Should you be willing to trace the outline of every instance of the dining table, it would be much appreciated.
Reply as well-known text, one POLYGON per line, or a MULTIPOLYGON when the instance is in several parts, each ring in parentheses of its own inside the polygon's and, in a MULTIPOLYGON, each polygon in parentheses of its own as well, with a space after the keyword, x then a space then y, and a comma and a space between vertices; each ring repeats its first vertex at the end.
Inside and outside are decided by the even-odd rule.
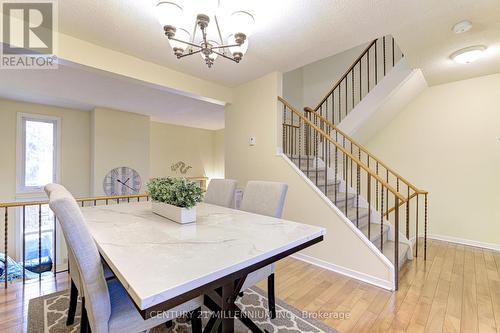
POLYGON ((125 289, 142 317, 147 319, 199 296, 210 297, 211 303, 219 305, 220 315, 215 317, 215 332, 219 328, 225 333, 234 331, 234 318, 239 319, 253 331, 261 331, 249 318, 239 310, 235 303, 248 274, 322 241, 326 232, 324 228, 204 203, 197 204, 196 223, 180 224, 153 213, 150 201, 88 207, 83 207, 82 211, 91 234, 102 257, 125 289))

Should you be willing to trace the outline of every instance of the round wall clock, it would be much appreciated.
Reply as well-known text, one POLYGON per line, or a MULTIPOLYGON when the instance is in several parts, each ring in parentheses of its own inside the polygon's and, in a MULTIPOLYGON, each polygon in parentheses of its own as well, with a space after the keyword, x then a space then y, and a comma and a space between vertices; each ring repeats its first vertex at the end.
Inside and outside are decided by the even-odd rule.
POLYGON ((139 194, 142 186, 142 182, 139 173, 135 170, 131 168, 127 167, 119 167, 110 171, 105 177, 103 181, 103 189, 106 195, 111 196, 124 195, 135 194, 139 194))

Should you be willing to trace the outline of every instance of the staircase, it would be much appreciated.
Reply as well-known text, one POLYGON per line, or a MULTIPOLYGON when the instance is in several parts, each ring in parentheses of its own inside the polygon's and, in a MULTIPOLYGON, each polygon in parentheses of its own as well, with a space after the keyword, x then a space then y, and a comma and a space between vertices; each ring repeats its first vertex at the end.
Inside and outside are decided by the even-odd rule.
POLYGON ((418 240, 412 245, 411 238, 419 239, 419 217, 423 216, 424 238, 424 260, 426 256, 428 192, 419 189, 404 178, 339 129, 338 125, 388 72, 396 63, 396 46, 393 38, 389 36, 373 41, 324 98, 315 108, 305 108, 303 112, 297 110, 282 98, 278 97, 283 107, 283 140, 282 144, 283 152, 325 196, 359 231, 361 235, 371 242, 375 251, 379 251, 393 264, 397 289, 399 271, 406 261, 418 255, 418 240), (390 51, 386 51, 388 44, 390 51))

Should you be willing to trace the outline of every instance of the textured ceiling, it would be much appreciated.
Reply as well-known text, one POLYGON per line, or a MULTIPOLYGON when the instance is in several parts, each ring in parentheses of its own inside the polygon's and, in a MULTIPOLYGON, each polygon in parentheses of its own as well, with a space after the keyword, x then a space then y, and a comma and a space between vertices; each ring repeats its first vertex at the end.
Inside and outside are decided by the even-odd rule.
POLYGON ((59 2, 60 31, 105 47, 119 51, 187 73, 226 85, 233 86, 253 79, 275 70, 287 71, 343 51, 385 34, 393 34, 406 54, 412 66, 422 68, 429 84, 436 84, 500 71, 500 1, 496 0, 247 0, 222 0, 234 7, 250 10, 256 18, 256 30, 250 39, 250 48, 242 63, 237 65, 220 58, 212 69, 206 68, 200 57, 189 57, 180 61, 173 56, 170 48, 154 15, 154 0, 65 0, 59 2), (475 44, 486 44, 489 48, 489 57, 471 65, 455 65, 448 57, 455 50, 475 44), (474 25, 473 30, 460 36, 451 32, 452 25, 463 19, 470 19, 474 25))

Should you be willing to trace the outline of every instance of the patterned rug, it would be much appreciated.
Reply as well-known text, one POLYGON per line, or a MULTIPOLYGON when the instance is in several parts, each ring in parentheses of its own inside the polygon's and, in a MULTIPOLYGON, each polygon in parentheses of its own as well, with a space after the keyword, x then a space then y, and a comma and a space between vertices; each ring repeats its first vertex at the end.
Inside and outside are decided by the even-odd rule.
MULTIPOLYGON (((268 317, 266 293, 257 287, 253 287, 246 290, 244 296, 237 301, 238 306, 261 328, 269 332, 318 333, 340 333, 337 331, 316 320, 303 315, 301 311, 280 300, 276 301, 277 318, 272 320, 268 317)), ((28 333, 79 333, 79 327, 81 304, 79 300, 78 304, 74 326, 66 327, 65 323, 67 315, 69 300, 69 291, 63 291, 43 296, 30 300, 28 310, 28 333)), ((159 326, 151 330, 151 333, 191 333, 191 328, 189 322, 184 318, 179 318, 174 321, 173 327, 167 329, 165 325, 159 326)), ((250 331, 239 321, 235 320, 235 332, 241 333, 250 331)), ((203 322, 205 324, 210 313, 205 307, 203 310, 203 322)))

